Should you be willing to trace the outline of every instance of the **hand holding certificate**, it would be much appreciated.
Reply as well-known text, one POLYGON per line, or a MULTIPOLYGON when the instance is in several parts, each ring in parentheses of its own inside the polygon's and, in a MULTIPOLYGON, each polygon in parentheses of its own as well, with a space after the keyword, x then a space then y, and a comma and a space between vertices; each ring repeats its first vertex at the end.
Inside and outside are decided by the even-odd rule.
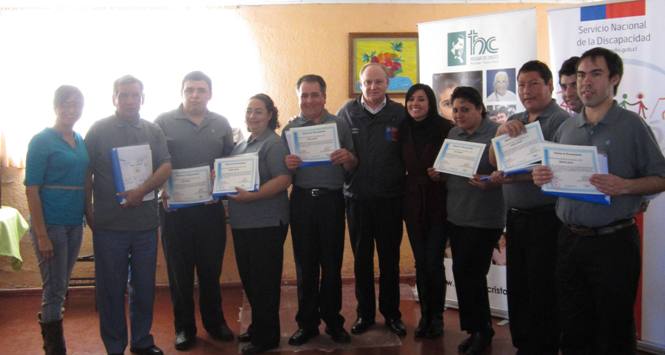
MULTIPOLYGON (((115 186, 118 193, 129 191, 137 188, 152 176, 152 155, 150 145, 143 145, 129 146, 113 148, 111 151, 112 168, 115 186)), ((151 191, 143 197, 143 201, 147 201, 155 199, 155 191, 151 191)), ((122 196, 116 194, 116 198, 122 206, 128 201, 122 196)))
POLYGON ((445 139, 437 157, 434 163, 434 168, 436 171, 464 177, 472 178, 476 172, 480 163, 486 144, 448 139, 445 139))
POLYGON ((213 196, 218 197, 236 194, 237 192, 236 188, 240 188, 249 191, 257 191, 260 184, 259 173, 258 155, 254 153, 247 154, 241 154, 226 158, 216 159, 214 164, 215 172, 215 177, 213 189, 213 196))
POLYGON ((536 163, 542 161, 542 150, 541 145, 544 141, 542 130, 539 122, 537 121, 525 125, 526 132, 515 137, 511 137, 507 134, 498 136, 492 139, 492 143, 497 161, 497 169, 504 172, 505 175, 510 175, 522 173, 529 171, 536 163))
POLYGON ((173 169, 167 184, 167 190, 169 197, 167 201, 169 208, 183 208, 202 204, 208 202, 213 201, 211 185, 210 168, 207 166, 183 169, 173 169))
POLYGON ((607 159, 598 155, 596 146, 581 146, 550 143, 542 143, 543 157, 543 165, 547 166, 551 169, 553 176, 552 180, 548 183, 542 186, 543 192, 554 195, 589 202, 610 205, 610 198, 599 191, 591 184, 590 179, 593 174, 598 174, 607 173, 607 159))
POLYGON ((337 124, 325 124, 292 128, 285 132, 287 143, 291 154, 299 156, 303 163, 301 166, 308 166, 331 163, 330 155, 340 148, 340 144, 337 129, 337 124))

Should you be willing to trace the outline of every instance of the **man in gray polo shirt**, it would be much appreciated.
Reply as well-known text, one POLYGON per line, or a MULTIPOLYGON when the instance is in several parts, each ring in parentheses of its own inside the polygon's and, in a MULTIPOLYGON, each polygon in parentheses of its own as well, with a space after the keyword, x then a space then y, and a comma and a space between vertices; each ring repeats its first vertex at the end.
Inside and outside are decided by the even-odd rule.
MULTIPOLYGON (((589 181, 601 192, 611 196, 611 205, 596 204, 562 197, 557 200, 556 213, 564 224, 559 234, 557 271, 561 324, 562 329, 561 348, 564 354, 633 354, 635 350, 635 329, 633 310, 641 267, 638 229, 635 224, 634 216, 640 209, 644 196, 665 191, 665 160, 651 130, 636 113, 620 108, 613 99, 623 74, 622 60, 616 53, 604 48, 593 48, 583 54, 577 67, 577 89, 584 106, 581 113, 563 123, 554 137, 554 141, 565 144, 597 146, 599 153, 607 156, 609 173, 592 175, 589 181)), ((534 169, 532 178, 538 186, 552 181, 553 173, 548 167, 541 166, 534 169)))
MULTIPOLYGON (((213 338, 228 341, 234 338, 224 318, 221 305, 221 293, 219 281, 226 241, 226 228, 224 207, 220 200, 210 203, 172 210, 162 207, 163 247, 167 265, 176 332, 175 345, 176 350, 187 350, 195 343, 196 327, 194 302, 193 297, 195 268, 198 277, 199 291, 199 307, 204 327, 213 338)), ((206 105, 212 96, 212 80, 205 74, 198 70, 185 75, 181 86, 182 104, 174 110, 160 115, 154 122, 161 127, 165 134, 174 169, 182 169, 205 166, 212 168, 215 159, 228 155, 233 148, 232 130, 226 118, 208 110, 206 105)), ((168 197, 164 192, 161 196, 165 202, 168 197)))
POLYGON ((113 102, 116 108, 116 114, 98 121, 88 131, 85 142, 90 158, 90 172, 85 189, 92 189, 94 197, 92 229, 95 260, 96 299, 100 320, 101 336, 107 352, 111 354, 122 354, 127 346, 127 331, 124 302, 129 279, 129 302, 131 330, 131 352, 141 354, 163 354, 155 345, 150 331, 152 323, 157 246, 158 210, 155 189, 163 184, 171 173, 171 165, 164 135, 158 126, 140 118, 139 111, 143 101, 143 83, 132 76, 123 76, 114 82, 113 102), (147 144, 151 148, 153 174, 137 188, 116 194, 111 157, 112 148, 147 144), (124 197, 125 203, 119 203, 116 195, 124 197), (147 194, 152 194, 153 199, 142 201, 147 194))
POLYGON ((353 153, 353 142, 349 126, 325 110, 326 96, 326 83, 320 75, 309 74, 301 77, 296 86, 301 113, 284 128, 283 132, 298 127, 329 124, 336 124, 341 147, 330 155, 332 164, 309 166, 302 166, 302 160, 296 155, 292 154, 285 156, 285 163, 293 173, 293 188, 290 201, 291 221, 291 228, 298 283, 298 311, 296 318, 299 328, 288 341, 292 345, 301 345, 320 333, 318 329, 321 318, 327 323, 326 331, 336 343, 350 343, 350 335, 343 329, 344 319, 340 313, 342 304, 341 287, 341 272, 344 244, 344 204, 343 187, 345 175, 356 167, 357 160, 353 153))
MULTIPOLYGON (((559 328, 557 319, 555 290, 556 245, 560 222, 556 216, 554 206, 557 198, 543 194, 539 187, 533 184, 530 173, 515 175, 506 178, 499 172, 495 172, 493 176, 494 180, 503 184, 503 194, 507 210, 506 229, 508 308, 513 345, 522 352, 529 354, 556 354, 558 350, 559 328)), ((551 141, 557 129, 570 116, 552 99, 553 85, 553 75, 545 63, 534 60, 523 64, 518 73, 518 95, 526 111, 515 114, 497 130, 497 135, 509 134, 515 136, 524 133, 524 125, 539 121, 545 140, 551 141)), ((496 167, 495 151, 491 150, 490 161, 496 167)))

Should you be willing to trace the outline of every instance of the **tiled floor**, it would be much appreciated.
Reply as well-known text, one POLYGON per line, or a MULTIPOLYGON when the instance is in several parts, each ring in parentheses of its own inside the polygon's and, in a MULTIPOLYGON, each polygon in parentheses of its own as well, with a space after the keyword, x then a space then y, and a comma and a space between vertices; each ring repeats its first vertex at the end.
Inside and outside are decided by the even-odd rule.
MULTIPOLYGON (((409 334, 400 339, 385 331, 381 319, 377 317, 377 327, 360 337, 353 336, 352 344, 337 348, 324 334, 299 349, 286 345, 286 339, 296 326, 293 320, 296 302, 293 286, 283 286, 282 315, 282 347, 277 351, 268 354, 289 354, 297 351, 299 355, 322 354, 328 353, 352 355, 445 354, 457 354, 456 348, 466 335, 459 330, 457 310, 449 309, 444 313, 445 333, 443 338, 432 340, 415 340, 412 333, 419 318, 419 306, 408 293, 408 288, 402 287, 401 309, 409 334)), ((41 298, 38 293, 0 293, 0 355, 41 354, 41 341, 36 316, 41 298)), ((105 354, 99 335, 98 323, 93 294, 89 288, 71 292, 66 308, 64 325, 69 354, 105 354)), ((153 332, 157 345, 167 354, 238 354, 239 347, 236 341, 226 343, 215 341, 209 338, 198 320, 199 333, 197 345, 189 352, 177 352, 173 345, 173 321, 168 289, 159 287, 156 295, 153 332)), ((223 305, 227 321, 236 334, 247 324, 247 313, 242 314, 243 296, 241 288, 232 287, 223 289, 223 305)), ((498 355, 510 355, 514 354, 507 325, 498 325, 496 319, 493 326, 496 332, 491 349, 487 354, 498 355)), ((347 329, 354 320, 354 304, 352 285, 345 285, 343 314, 347 320, 346 325, 347 329)))

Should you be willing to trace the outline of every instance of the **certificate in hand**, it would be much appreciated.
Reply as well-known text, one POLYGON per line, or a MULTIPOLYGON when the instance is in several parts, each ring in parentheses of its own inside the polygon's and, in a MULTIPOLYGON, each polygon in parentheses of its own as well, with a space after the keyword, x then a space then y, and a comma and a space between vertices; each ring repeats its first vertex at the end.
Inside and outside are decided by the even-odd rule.
POLYGON ((607 173, 607 163, 606 158, 603 159, 598 155, 596 146, 586 146, 568 145, 552 143, 542 143, 543 157, 543 165, 547 166, 553 171, 553 178, 551 182, 542 186, 543 192, 549 194, 583 201, 608 205, 610 204, 610 197, 600 192, 589 181, 591 175, 599 173, 607 173))
MULTIPOLYGON (((137 188, 147 180, 152 174, 152 156, 150 146, 146 145, 141 145, 112 148, 111 153, 112 168, 116 192, 123 192, 137 188)), ((151 191, 144 196, 143 201, 147 201, 155 199, 155 192, 151 191)), ((116 200, 123 205, 126 201, 124 197, 116 195, 116 200)))
POLYGON ((213 188, 213 197, 219 197, 227 195, 232 195, 237 193, 236 187, 249 191, 254 191, 258 190, 259 184, 259 173, 258 154, 254 153, 248 153, 225 158, 216 159, 214 164, 215 172, 215 178, 213 188))
POLYGON ((286 133, 286 137, 290 153, 299 156, 303 162, 302 167, 331 163, 330 157, 331 153, 340 148, 338 133, 336 124, 325 124, 291 128, 286 133))
POLYGON ((492 143, 496 157, 498 170, 503 171, 505 175, 509 175, 523 173, 529 171, 538 162, 542 161, 542 151, 541 144, 544 139, 540 123, 537 121, 525 125, 526 132, 515 137, 511 137, 506 134, 493 138, 492 143))
POLYGON ((213 200, 211 186, 210 167, 206 166, 182 169, 173 169, 170 177, 167 183, 167 190, 169 197, 167 203, 170 208, 183 208, 202 204, 213 200))
POLYGON ((445 139, 437 157, 434 163, 434 170, 441 172, 471 178, 476 173, 485 148, 486 144, 448 139, 445 139))

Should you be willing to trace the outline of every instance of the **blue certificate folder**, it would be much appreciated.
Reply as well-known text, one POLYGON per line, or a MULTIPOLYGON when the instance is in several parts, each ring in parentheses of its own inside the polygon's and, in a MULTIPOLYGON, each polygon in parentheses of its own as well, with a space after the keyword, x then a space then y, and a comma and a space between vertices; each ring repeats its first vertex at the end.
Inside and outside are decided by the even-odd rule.
MULTIPOLYGON (((564 191, 547 191, 543 189, 543 193, 548 195, 566 198, 586 202, 607 205, 611 205, 611 200, 610 196, 600 193, 592 193, 564 191)), ((601 154, 593 153, 597 155, 597 165, 595 169, 598 173, 608 173, 608 168, 607 157, 601 154)), ((544 144, 543 151, 543 164, 547 166, 549 165, 549 149, 553 149, 544 144)), ((559 145, 563 148, 556 148, 572 151, 570 152, 575 152, 575 146, 564 147, 564 145, 559 145)))
MULTIPOLYGON (((144 182, 152 173, 152 160, 151 151, 149 145, 140 145, 138 146, 117 147, 111 149, 111 155, 112 171, 115 188, 117 193, 123 192, 138 187, 140 183, 144 182), (125 186, 125 180, 133 181, 130 186, 125 186), (138 182, 136 178, 145 177, 142 181, 138 182), (133 176, 128 178, 128 174, 133 176), (145 164, 140 164, 142 162, 145 164)), ((142 199, 146 201, 154 199, 154 192, 152 191, 142 199)), ((123 204, 126 202, 125 198, 116 194, 116 199, 119 204, 123 204)))
POLYGON ((235 156, 224 158, 216 159, 214 163, 215 174, 215 178, 212 197, 217 198, 221 198, 230 195, 236 195, 238 191, 230 191, 228 190, 224 191, 220 191, 217 185, 219 185, 222 177, 223 169, 223 164, 234 164, 233 160, 244 159, 248 158, 242 156, 250 156, 254 161, 252 162, 254 166, 253 168, 254 172, 253 173, 254 181, 251 188, 247 188, 246 190, 252 192, 258 191, 259 187, 259 183, 258 160, 258 155, 254 153, 248 153, 235 156))

